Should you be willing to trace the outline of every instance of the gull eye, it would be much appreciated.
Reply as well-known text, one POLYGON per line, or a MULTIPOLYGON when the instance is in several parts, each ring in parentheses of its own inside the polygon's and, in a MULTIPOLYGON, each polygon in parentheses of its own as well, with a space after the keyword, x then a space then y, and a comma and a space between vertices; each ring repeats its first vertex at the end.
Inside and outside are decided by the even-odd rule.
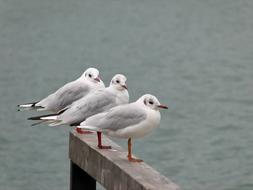
POLYGON ((153 105, 154 103, 154 102, 150 100, 149 103, 149 104, 153 105))
POLYGON ((116 80, 116 83, 120 83, 120 81, 118 80, 116 80))
POLYGON ((91 74, 88 75, 91 79, 92 75, 91 74))

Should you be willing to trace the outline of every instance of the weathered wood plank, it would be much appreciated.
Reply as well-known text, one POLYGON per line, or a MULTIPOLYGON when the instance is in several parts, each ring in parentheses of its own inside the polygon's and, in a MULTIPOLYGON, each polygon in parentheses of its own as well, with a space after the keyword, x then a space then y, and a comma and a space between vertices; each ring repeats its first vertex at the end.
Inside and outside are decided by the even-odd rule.
POLYGON ((87 135, 80 135, 75 132, 70 132, 69 156, 70 160, 84 170, 98 182, 108 190, 175 190, 181 189, 175 184, 152 168, 144 163, 133 163, 128 161, 126 157, 127 153, 124 149, 109 139, 103 136, 103 144, 110 145, 114 148, 111 150, 101 150, 97 148, 97 140, 95 134, 87 135))

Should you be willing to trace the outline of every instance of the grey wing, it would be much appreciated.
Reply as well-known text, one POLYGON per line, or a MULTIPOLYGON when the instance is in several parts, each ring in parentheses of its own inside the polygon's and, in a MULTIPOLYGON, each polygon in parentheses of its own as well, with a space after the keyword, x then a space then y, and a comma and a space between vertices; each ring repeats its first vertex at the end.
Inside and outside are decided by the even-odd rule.
POLYGON ((106 112, 95 115, 89 118, 88 118, 86 122, 84 122, 84 125, 97 127, 101 129, 105 129, 116 130, 125 128, 129 126, 135 125, 141 122, 146 119, 147 116, 145 111, 142 109, 133 104, 129 104, 127 105, 123 105, 115 107, 106 112))
POLYGON ((62 114, 63 117, 72 117, 72 121, 70 122, 74 122, 76 123, 81 122, 87 118, 93 115, 107 110, 115 106, 116 106, 116 102, 115 95, 106 92, 102 90, 95 91, 97 92, 92 93, 85 97, 80 99, 73 103, 67 111, 62 114))
POLYGON ((48 109, 57 111, 61 110, 75 101, 86 95, 90 92, 90 90, 89 86, 84 83, 83 83, 75 81, 70 83, 69 83, 59 89, 53 94, 51 100, 49 97, 49 103, 48 101, 47 107, 48 109))

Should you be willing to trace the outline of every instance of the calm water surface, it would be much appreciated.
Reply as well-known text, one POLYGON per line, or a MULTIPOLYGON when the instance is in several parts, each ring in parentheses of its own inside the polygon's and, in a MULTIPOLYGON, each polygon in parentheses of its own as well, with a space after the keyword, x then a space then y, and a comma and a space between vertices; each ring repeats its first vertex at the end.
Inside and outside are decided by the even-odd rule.
MULTIPOLYGON (((89 66, 98 67, 101 71, 101 76, 107 84, 115 73, 122 72, 127 75, 131 101, 135 100, 144 93, 156 94, 162 102, 169 105, 169 110, 162 112, 161 127, 142 140, 134 141, 134 153, 186 190, 253 190, 253 184, 253 63, 253 1, 249 0, 240 1, 236 0, 156 0, 118 0, 96 1, 70 0, 0 0, 0 134, 0 187, 5 190, 49 190, 68 189, 69 180, 68 139, 69 128, 52 128, 45 126, 32 128, 26 118, 37 113, 16 111, 16 104, 38 99, 43 97, 65 83, 75 79, 89 66)), ((126 141, 119 140, 120 144, 126 148, 126 141)))

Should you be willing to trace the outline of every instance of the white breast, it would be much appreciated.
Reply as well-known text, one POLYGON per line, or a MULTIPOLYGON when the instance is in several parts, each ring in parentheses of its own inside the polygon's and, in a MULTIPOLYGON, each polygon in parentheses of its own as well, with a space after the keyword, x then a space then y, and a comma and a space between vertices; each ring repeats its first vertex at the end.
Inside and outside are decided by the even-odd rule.
POLYGON ((119 105, 125 104, 129 103, 129 94, 127 90, 122 91, 118 92, 116 98, 117 96, 116 100, 116 104, 119 105))

